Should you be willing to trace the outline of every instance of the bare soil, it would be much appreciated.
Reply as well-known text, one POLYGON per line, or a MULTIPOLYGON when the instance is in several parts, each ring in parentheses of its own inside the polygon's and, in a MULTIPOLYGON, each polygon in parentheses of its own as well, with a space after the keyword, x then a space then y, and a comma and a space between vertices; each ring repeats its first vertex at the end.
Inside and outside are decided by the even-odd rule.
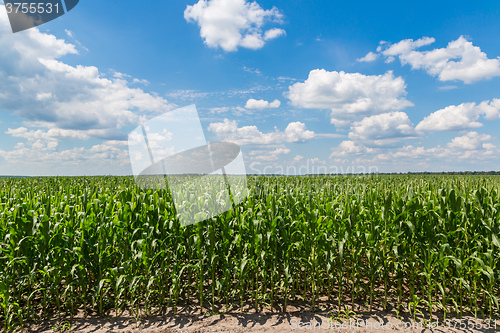
POLYGON ((93 316, 85 317, 82 314, 73 318, 63 318, 44 321, 25 325, 23 332, 68 332, 91 333, 118 332, 162 332, 166 333, 181 332, 195 333, 216 332, 332 332, 340 333, 349 332, 382 332, 386 331, 411 332, 440 332, 444 333, 453 332, 500 332, 500 319, 495 327, 494 319, 488 328, 487 322, 479 318, 476 322, 473 318, 467 317, 460 319, 449 318, 446 322, 442 316, 434 317, 431 323, 418 318, 414 321, 409 317, 397 317, 394 311, 390 312, 379 311, 371 314, 353 313, 333 313, 320 310, 314 313, 299 307, 289 307, 287 313, 263 311, 259 313, 251 312, 236 312, 212 314, 195 312, 192 308, 179 309, 174 316, 171 311, 168 315, 137 318, 125 315, 109 317, 97 317, 93 316))

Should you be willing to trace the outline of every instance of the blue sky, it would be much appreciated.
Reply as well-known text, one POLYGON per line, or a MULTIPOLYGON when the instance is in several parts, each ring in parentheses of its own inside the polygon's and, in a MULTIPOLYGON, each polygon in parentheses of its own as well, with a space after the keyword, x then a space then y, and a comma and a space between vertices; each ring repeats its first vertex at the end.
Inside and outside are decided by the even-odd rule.
POLYGON ((499 170, 500 146, 498 131, 500 120, 500 49, 496 32, 500 30, 500 4, 496 1, 474 2, 458 1, 450 2, 356 1, 273 1, 217 0, 123 1, 110 3, 94 0, 82 0, 71 12, 42 26, 14 34, 10 30, 5 10, 0 6, 0 175, 72 175, 131 174, 127 143, 128 133, 140 124, 170 110, 196 104, 207 140, 239 143, 243 152, 247 173, 280 173, 297 174, 321 172, 342 173, 375 171, 386 172, 483 170, 499 170))

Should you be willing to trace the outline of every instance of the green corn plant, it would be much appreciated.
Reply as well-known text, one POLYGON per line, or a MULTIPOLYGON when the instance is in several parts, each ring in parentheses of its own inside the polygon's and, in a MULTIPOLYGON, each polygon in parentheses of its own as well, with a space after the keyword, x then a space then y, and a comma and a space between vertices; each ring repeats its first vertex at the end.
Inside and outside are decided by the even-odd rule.
MULTIPOLYGON (((499 315, 498 296, 500 292, 500 219, 499 176, 476 176, 396 175, 371 177, 351 176, 248 177, 249 196, 234 209, 208 220, 189 226, 180 226, 170 191, 166 190, 143 190, 136 186, 132 177, 78 177, 0 178, 0 279, 2 286, 0 321, 11 328, 25 322, 83 313, 104 315, 111 310, 118 314, 128 310, 136 317, 169 311, 176 313, 179 307, 195 303, 203 312, 207 307, 214 314, 222 304, 225 311, 246 310, 248 303, 258 311, 266 307, 287 309, 291 303, 300 301, 316 310, 322 297, 328 297, 332 306, 341 311, 349 301, 351 311, 356 310, 360 300, 365 301, 368 312, 374 309, 379 298, 383 309, 394 307, 401 313, 406 303, 411 314, 432 316, 437 308, 448 318, 453 311, 459 317, 467 314, 492 318, 499 315)), ((196 201, 185 209, 208 211, 224 197, 207 195, 214 189, 187 186, 178 194, 186 203, 196 201)))

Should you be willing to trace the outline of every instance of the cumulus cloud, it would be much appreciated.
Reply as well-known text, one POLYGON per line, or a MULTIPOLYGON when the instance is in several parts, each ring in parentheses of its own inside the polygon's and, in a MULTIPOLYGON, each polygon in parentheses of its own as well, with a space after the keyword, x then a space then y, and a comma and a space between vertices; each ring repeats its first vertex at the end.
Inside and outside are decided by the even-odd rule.
POLYGON ((452 105, 436 111, 423 119, 416 127, 417 130, 422 131, 454 131, 478 128, 484 125, 478 121, 481 115, 482 116, 489 120, 500 119, 500 99, 494 99, 490 101, 484 101, 479 104, 473 103, 463 103, 459 105, 452 105))
MULTIPOLYGON (((49 34, 41 33, 38 29, 34 28, 20 34, 0 34, 0 109, 12 112, 31 123, 35 123, 44 127, 86 131, 86 135, 100 134, 99 138, 116 138, 119 129, 139 121, 139 114, 169 111, 170 105, 165 99, 136 88, 131 88, 125 78, 119 75, 110 79, 104 77, 97 67, 89 66, 70 66, 61 61, 60 57, 77 54, 75 46, 49 34)), ((8 30, 8 19, 5 12, 0 12, 0 30, 8 30)))
POLYGON ((291 122, 287 127, 284 132, 286 139, 286 141, 291 142, 302 142, 313 139, 315 137, 315 133, 306 129, 306 125, 304 123, 298 122, 291 122))
POLYGON ((10 135, 14 137, 24 138, 29 141, 40 140, 59 140, 82 139, 89 139, 92 135, 81 131, 69 130, 56 128, 46 131, 38 129, 39 130, 29 130, 25 127, 18 127, 20 128, 13 129, 9 128, 5 133, 10 135))
POLYGON ((428 147, 408 145, 400 148, 394 148, 389 150, 381 149, 385 147, 373 148, 365 146, 363 142, 344 141, 338 146, 332 149, 330 158, 337 163, 353 163, 369 165, 376 165, 380 167, 384 165, 389 168, 394 168, 395 164, 400 171, 411 169, 422 171, 432 169, 441 172, 444 165, 456 166, 457 160, 461 163, 475 165, 483 165, 484 161, 494 161, 500 157, 500 150, 493 144, 490 141, 494 139, 491 135, 485 134, 480 134, 473 131, 461 136, 455 137, 450 142, 443 146, 428 147))
POLYGON ((293 122, 289 124, 283 132, 276 129, 274 132, 266 133, 260 132, 256 126, 248 126, 238 127, 238 123, 235 121, 229 121, 228 119, 224 119, 224 121, 220 123, 211 123, 208 128, 208 130, 216 134, 222 140, 232 142, 242 145, 253 144, 261 144, 266 145, 273 144, 277 144, 285 142, 304 142, 315 138, 315 134, 313 131, 307 130, 305 124, 298 122, 293 122))
POLYGON ((472 131, 463 136, 454 138, 448 145, 448 147, 461 149, 468 150, 480 149, 485 147, 489 148, 493 148, 493 145, 487 143, 483 143, 484 141, 488 141, 492 140, 492 136, 485 134, 480 134, 474 131, 472 131))
POLYGON ((283 29, 278 28, 274 28, 265 32, 264 36, 264 40, 268 41, 279 37, 282 36, 286 35, 286 31, 283 29))
POLYGON ((482 115, 483 115, 485 119, 490 120, 495 120, 500 119, 500 99, 494 99, 490 101, 484 101, 479 104, 477 108, 478 112, 482 115))
POLYGON ((281 23, 283 16, 275 6, 269 10, 265 10, 256 2, 248 2, 245 0, 200 0, 196 4, 187 6, 184 12, 184 17, 187 22, 194 22, 198 24, 200 28, 200 34, 203 39, 205 44, 209 47, 216 48, 220 47, 225 51, 235 51, 240 47, 251 49, 259 49, 263 47, 267 41, 274 39, 285 34, 284 29, 273 28, 263 32, 262 27, 268 22, 281 23))
POLYGON ((438 146, 431 148, 407 146, 395 153, 388 154, 387 158, 402 159, 400 158, 415 159, 425 159, 429 161, 434 161, 437 159, 452 161, 461 160, 465 160, 469 162, 473 162, 480 161, 498 156, 498 150, 494 144, 483 142, 492 139, 487 135, 476 135, 476 132, 471 132, 464 136, 455 138, 445 147, 438 146))
POLYGON ((401 57, 410 53, 415 49, 434 43, 436 39, 427 37, 424 37, 415 41, 409 39, 403 40, 395 44, 382 43, 380 48, 378 50, 379 52, 382 51, 382 54, 388 57, 391 56, 399 56, 401 57), (383 48, 385 45, 386 49, 384 51, 383 48))
MULTIPOLYGON (((343 127, 348 127, 351 123, 351 121, 352 117, 348 117, 347 119, 342 119, 336 118, 335 119, 333 115, 332 116, 330 120, 331 124, 338 128, 343 127)), ((338 117, 338 115, 334 115, 337 117, 338 117)))
POLYGON ((277 99, 272 102, 270 102, 260 99, 262 100, 249 99, 246 103, 245 108, 250 109, 255 109, 274 108, 278 108, 281 104, 281 102, 277 99))
POLYGON ((279 159, 280 155, 286 155, 290 153, 292 151, 288 148, 284 147, 279 147, 274 150, 268 151, 270 150, 254 150, 249 153, 249 155, 253 161, 275 161, 279 159))
POLYGON ((367 53, 364 57, 360 58, 357 59, 358 62, 372 62, 376 60, 379 56, 379 54, 372 52, 367 53))
POLYGON ((346 140, 347 141, 342 141, 338 146, 332 149, 332 154, 331 152, 330 158, 333 158, 341 156, 354 155, 358 155, 371 154, 375 152, 375 149, 373 148, 366 147, 360 144, 355 143, 354 141, 346 140))
POLYGON ((366 116, 401 110, 414 104, 406 99, 406 86, 404 80, 400 77, 394 77, 392 70, 382 75, 364 75, 359 73, 331 72, 321 69, 311 70, 306 81, 293 84, 286 95, 294 106, 315 109, 332 109, 332 123, 345 126, 356 115, 366 116))
POLYGON ((453 105, 437 111, 426 117, 415 127, 419 130, 432 131, 457 130, 460 130, 472 128, 478 128, 483 126, 483 124, 477 121, 479 118, 475 103, 463 103, 457 106, 453 105))
POLYGON ((359 142, 368 147, 384 147, 397 145, 401 139, 405 139, 419 137, 406 113, 402 112, 392 112, 368 117, 358 122, 354 122, 348 137, 355 142, 359 142))
MULTIPOLYGON (((13 150, 7 151, 0 150, 0 163, 2 163, 2 170, 4 174, 21 175, 59 175, 63 174, 68 175, 81 175, 82 173, 88 175, 99 175, 110 174, 112 169, 112 174, 131 174, 128 156, 128 150, 123 147, 124 142, 110 140, 91 146, 90 148, 78 147, 67 149, 61 149, 57 147, 58 142, 56 138, 60 136, 56 133, 51 133, 35 131, 30 131, 22 129, 9 130, 10 134, 17 137, 23 137, 29 140, 25 143, 18 143, 13 150)), ((66 137, 67 133, 58 133, 66 137)), ((74 138, 74 133, 68 136, 74 138)))
POLYGON ((479 134, 476 132, 469 132, 466 135, 454 138, 447 145, 443 146, 439 145, 435 147, 427 148, 422 146, 418 147, 410 145, 401 148, 393 152, 393 151, 376 155, 370 160, 365 160, 366 163, 392 163, 397 160, 399 164, 417 165, 426 168, 433 164, 440 166, 449 163, 456 164, 457 160, 464 163, 475 164, 487 160, 498 159, 500 151, 497 147, 488 141, 493 139, 490 135, 484 134, 479 134))
POLYGON ((417 49, 431 44, 435 42, 434 38, 426 37, 416 40, 409 39, 403 40, 395 44, 382 43, 379 51, 390 60, 398 57, 403 65, 408 64, 414 69, 421 69, 433 76, 437 76, 440 81, 460 80, 467 84, 486 79, 490 79, 500 75, 500 57, 495 59, 489 59, 486 54, 479 47, 475 46, 462 35, 456 40, 452 41, 444 48, 438 48, 426 51, 418 51, 417 49))
POLYGON ((62 166, 74 165, 73 171, 76 175, 81 172, 99 174, 108 174, 111 166, 115 172, 128 173, 128 152, 125 148, 127 141, 107 140, 90 148, 78 147, 70 149, 61 149, 59 145, 61 140, 86 140, 92 137, 105 136, 102 130, 79 131, 55 128, 47 130, 30 130, 24 127, 13 129, 9 128, 5 133, 14 137, 26 139, 26 141, 17 143, 11 151, 0 151, 0 157, 7 163, 2 167, 6 173, 17 174, 14 165, 28 174, 47 175, 55 175, 59 173, 67 174, 69 170, 63 170, 62 166))

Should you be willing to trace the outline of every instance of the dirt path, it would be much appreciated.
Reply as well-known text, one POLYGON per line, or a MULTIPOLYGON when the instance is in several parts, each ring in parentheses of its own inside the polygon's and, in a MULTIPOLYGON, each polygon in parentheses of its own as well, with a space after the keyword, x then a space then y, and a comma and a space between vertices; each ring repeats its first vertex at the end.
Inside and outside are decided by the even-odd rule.
POLYGON ((410 318, 403 318, 399 320, 391 314, 383 313, 376 315, 358 317, 358 319, 351 318, 351 325, 347 321, 342 325, 339 321, 334 322, 330 321, 327 313, 293 312, 295 313, 241 313, 209 315, 180 314, 175 316, 153 317, 137 321, 131 317, 111 318, 79 318, 47 321, 32 325, 23 331, 28 332, 74 332, 89 333, 118 332, 183 332, 194 333, 217 332, 328 332, 342 333, 347 332, 382 332, 386 331, 409 332, 444 332, 500 332, 500 320, 495 330, 493 322, 487 330, 487 324, 480 319, 477 323, 466 319, 446 322, 441 319, 437 319, 431 324, 418 322, 412 324, 410 318))

